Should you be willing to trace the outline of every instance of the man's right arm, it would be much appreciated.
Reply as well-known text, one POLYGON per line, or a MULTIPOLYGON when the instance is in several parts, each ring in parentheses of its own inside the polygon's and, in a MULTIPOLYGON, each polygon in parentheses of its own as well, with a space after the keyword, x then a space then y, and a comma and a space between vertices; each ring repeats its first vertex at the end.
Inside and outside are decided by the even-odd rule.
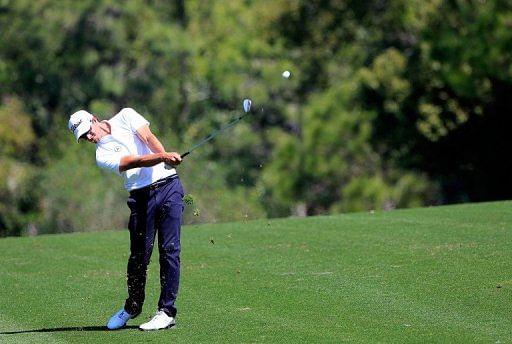
POLYGON ((163 162, 168 165, 175 166, 180 164, 181 159, 178 153, 172 152, 164 152, 162 153, 158 153, 143 155, 130 155, 122 157, 120 161, 119 168, 120 173, 130 169, 142 167, 150 167, 158 164, 163 162))

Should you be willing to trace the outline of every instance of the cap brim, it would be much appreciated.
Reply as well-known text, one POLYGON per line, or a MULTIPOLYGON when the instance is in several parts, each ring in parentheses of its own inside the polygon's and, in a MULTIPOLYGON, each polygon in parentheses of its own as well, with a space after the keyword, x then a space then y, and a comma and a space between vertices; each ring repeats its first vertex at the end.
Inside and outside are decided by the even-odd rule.
POLYGON ((75 136, 78 143, 79 141, 81 136, 89 131, 91 127, 90 122, 89 124, 84 122, 75 130, 75 136))

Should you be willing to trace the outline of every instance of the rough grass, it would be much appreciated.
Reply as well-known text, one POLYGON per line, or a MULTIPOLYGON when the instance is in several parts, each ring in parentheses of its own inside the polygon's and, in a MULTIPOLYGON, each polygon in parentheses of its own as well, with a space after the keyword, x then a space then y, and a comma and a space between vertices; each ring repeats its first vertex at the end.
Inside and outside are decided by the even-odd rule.
POLYGON ((135 327, 153 315, 159 291, 157 258, 150 266, 146 305, 142 315, 129 323, 130 327, 117 331, 106 331, 104 326, 109 316, 121 306, 126 296, 124 274, 128 251, 128 237, 125 231, 49 235, 31 238, 0 239, 0 343, 338 343, 342 342, 387 343, 498 343, 512 343, 512 202, 490 203, 334 216, 257 221, 184 227, 182 235, 182 282, 178 304, 178 324, 175 329, 149 333, 140 332, 135 327))

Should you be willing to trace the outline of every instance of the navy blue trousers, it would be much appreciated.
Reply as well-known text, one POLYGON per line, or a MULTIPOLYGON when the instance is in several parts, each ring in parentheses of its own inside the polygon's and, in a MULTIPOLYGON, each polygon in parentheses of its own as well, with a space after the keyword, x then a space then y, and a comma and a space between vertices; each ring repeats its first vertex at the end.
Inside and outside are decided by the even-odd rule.
POLYGON ((125 310, 135 316, 141 313, 145 298, 146 272, 152 253, 156 235, 158 234, 158 242, 160 269, 160 277, 161 291, 158 303, 158 309, 164 311, 171 316, 176 316, 176 311, 175 303, 178 292, 180 273, 180 237, 182 216, 184 207, 183 202, 184 193, 180 180, 175 178, 162 185, 155 187, 151 186, 130 192, 127 204, 131 211, 129 222, 130 240, 130 255, 127 268, 128 297, 125 303, 125 310))

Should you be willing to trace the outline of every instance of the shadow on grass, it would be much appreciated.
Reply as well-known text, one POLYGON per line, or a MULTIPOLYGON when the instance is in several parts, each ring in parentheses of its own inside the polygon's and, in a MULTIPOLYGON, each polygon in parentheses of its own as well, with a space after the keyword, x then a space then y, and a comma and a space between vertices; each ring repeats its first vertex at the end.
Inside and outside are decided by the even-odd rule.
MULTIPOLYGON (((92 332, 96 331, 100 332, 113 331, 107 329, 106 326, 79 326, 75 327, 50 328, 37 329, 27 330, 16 331, 0 332, 0 336, 3 335, 11 335, 27 333, 42 333, 65 332, 92 332)), ((138 326, 125 326, 125 327, 116 331, 120 331, 128 329, 138 329, 138 326)))

